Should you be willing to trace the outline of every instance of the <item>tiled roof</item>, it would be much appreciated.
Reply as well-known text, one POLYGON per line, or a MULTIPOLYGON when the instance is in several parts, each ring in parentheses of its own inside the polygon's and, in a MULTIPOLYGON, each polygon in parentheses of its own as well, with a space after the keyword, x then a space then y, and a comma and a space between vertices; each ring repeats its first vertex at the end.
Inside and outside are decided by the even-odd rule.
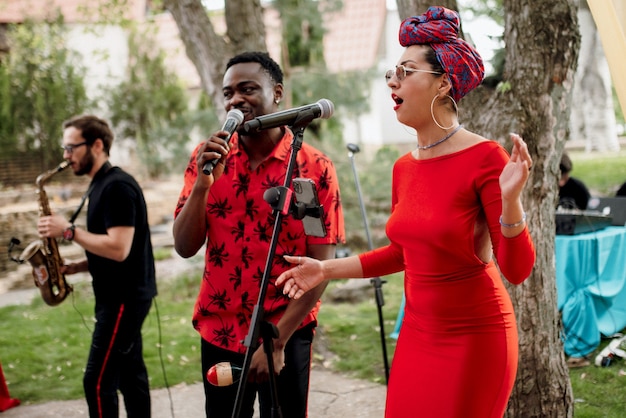
POLYGON ((383 34, 386 15, 386 0, 343 0, 344 6, 342 10, 327 17, 326 22, 327 33, 324 39, 324 51, 326 63, 331 72, 338 72, 348 70, 361 70, 371 68, 377 63, 379 56, 382 52, 380 47, 383 34))

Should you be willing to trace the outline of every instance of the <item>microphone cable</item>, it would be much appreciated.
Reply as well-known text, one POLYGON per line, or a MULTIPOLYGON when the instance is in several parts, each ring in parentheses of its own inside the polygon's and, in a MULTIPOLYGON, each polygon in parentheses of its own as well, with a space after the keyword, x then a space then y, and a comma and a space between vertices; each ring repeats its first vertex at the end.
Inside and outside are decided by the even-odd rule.
POLYGON ((167 377, 163 357, 162 346, 163 348, 162 340, 162 336, 161 323, 157 301, 157 297, 153 298, 155 308, 155 312, 157 320, 158 341, 157 344, 159 356, 160 363, 162 371, 164 381, 164 385, 167 392, 170 405, 170 410, 172 418, 175 418, 174 406, 170 386, 167 377))

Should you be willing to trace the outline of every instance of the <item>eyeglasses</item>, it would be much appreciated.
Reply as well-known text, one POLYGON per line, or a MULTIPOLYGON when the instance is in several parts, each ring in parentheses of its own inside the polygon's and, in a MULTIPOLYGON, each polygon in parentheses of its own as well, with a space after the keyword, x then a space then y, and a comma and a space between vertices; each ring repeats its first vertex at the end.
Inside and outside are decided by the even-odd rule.
POLYGON ((419 69, 408 68, 403 65, 395 66, 395 69, 389 70, 385 73, 385 78, 387 82, 395 75, 398 81, 402 81, 407 77, 407 73, 420 72, 429 73, 438 75, 442 75, 444 73, 429 70, 425 70, 419 69))
POLYGON ((89 145, 88 144, 87 142, 81 142, 83 143, 65 145, 60 147, 64 150, 64 152, 71 154, 73 154, 75 148, 85 145, 89 145))

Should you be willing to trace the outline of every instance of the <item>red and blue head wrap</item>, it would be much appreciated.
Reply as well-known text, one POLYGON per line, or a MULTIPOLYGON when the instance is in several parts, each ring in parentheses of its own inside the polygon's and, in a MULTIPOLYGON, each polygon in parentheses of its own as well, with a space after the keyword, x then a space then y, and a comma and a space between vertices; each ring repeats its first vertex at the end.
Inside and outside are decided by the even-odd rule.
POLYGON ((457 102, 470 91, 476 87, 482 82, 484 75, 484 68, 482 59, 476 50, 466 41, 458 37, 460 20, 457 12, 438 6, 428 8, 426 13, 420 16, 409 17, 402 22, 399 31, 399 40, 401 45, 405 47, 417 44, 428 44, 433 48, 439 62, 450 79, 452 86, 451 95, 457 102))

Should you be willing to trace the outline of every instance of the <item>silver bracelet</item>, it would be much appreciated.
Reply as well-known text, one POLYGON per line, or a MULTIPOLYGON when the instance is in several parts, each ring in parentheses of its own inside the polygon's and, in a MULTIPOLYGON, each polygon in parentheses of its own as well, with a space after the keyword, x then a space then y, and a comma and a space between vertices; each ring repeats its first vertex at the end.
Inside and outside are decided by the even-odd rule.
POLYGON ((499 219, 499 222, 502 227, 509 228, 515 228, 520 226, 524 224, 526 220, 527 216, 525 212, 523 212, 522 219, 519 221, 515 223, 511 224, 504 223, 501 215, 499 219))

